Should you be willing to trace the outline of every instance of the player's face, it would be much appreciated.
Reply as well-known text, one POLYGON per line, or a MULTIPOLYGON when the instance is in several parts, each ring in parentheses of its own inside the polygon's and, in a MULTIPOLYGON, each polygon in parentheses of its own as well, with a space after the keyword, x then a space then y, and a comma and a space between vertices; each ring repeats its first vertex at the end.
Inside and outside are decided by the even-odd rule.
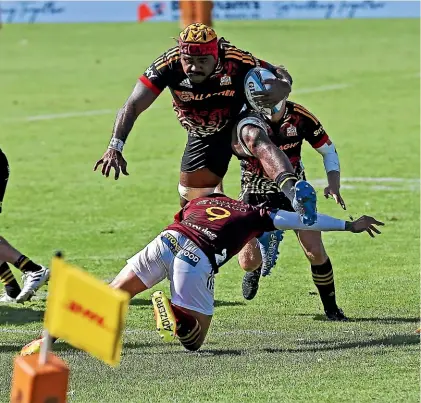
POLYGON ((214 69, 216 64, 214 57, 210 55, 203 56, 199 56, 181 55, 181 63, 184 71, 186 75, 187 75, 191 82, 195 83, 199 83, 203 82, 206 78, 210 76, 214 69))

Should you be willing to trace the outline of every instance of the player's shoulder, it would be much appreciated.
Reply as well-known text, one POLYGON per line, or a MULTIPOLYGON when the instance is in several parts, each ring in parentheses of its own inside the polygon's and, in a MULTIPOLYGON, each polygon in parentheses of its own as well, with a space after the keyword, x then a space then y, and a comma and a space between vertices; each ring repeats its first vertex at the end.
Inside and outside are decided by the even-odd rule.
POLYGON ((223 58, 225 60, 241 61, 243 63, 252 65, 256 65, 256 61, 252 54, 248 52, 238 48, 222 37, 219 41, 219 48, 220 54, 223 58))
POLYGON ((179 47, 178 45, 171 48, 166 51, 156 59, 153 63, 158 70, 164 67, 172 65, 178 63, 180 60, 180 52, 179 47))
POLYGON ((311 119, 314 123, 318 124, 319 122, 318 118, 304 106, 295 102, 291 101, 288 100, 286 105, 288 109, 289 113, 298 115, 305 118, 311 119))

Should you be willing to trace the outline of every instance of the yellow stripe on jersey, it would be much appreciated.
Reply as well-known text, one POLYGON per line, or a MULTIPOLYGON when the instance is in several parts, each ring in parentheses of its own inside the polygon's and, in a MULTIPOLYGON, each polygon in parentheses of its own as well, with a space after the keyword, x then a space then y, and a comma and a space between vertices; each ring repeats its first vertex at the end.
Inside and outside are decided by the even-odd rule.
POLYGON ((163 55, 157 58, 153 63, 156 65, 158 65, 164 62, 165 59, 169 60, 168 59, 174 56, 178 56, 179 54, 179 50, 178 48, 174 48, 174 49, 171 50, 171 49, 166 53, 163 55))
POLYGON ((250 64, 254 66, 256 65, 255 61, 251 59, 245 58, 244 57, 231 54, 226 54, 225 56, 226 58, 230 58, 235 59, 241 61, 246 64, 250 64))
POLYGON ((300 105, 296 104, 294 104, 294 111, 298 112, 310 118, 316 124, 320 124, 320 123, 316 116, 315 116, 310 112, 306 109, 300 105))
POLYGON ((231 55, 235 55, 241 57, 245 59, 248 59, 252 61, 254 60, 253 56, 250 55, 244 52, 240 51, 236 49, 237 50, 233 50, 229 49, 231 50, 226 50, 225 54, 226 56, 231 55))
POLYGON ((175 57, 173 57, 167 60, 158 66, 156 66, 157 71, 158 70, 161 69, 161 68, 166 66, 172 62, 176 61, 181 57, 177 56, 175 57))

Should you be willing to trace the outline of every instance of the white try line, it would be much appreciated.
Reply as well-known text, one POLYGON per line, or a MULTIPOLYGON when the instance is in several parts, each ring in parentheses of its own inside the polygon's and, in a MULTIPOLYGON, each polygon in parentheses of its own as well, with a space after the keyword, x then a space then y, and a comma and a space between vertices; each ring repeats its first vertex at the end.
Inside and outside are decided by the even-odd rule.
MULTIPOLYGON (((75 111, 63 113, 47 114, 36 115, 17 118, 10 118, 0 117, 0 121, 7 122, 25 122, 46 121, 50 120, 74 118, 116 114, 118 110, 108 109, 104 109, 100 110, 80 111, 75 111)), ((292 94, 306 94, 339 90, 347 88, 351 86, 351 84, 333 84, 322 86, 305 88, 293 90, 292 94)), ((151 109, 161 109, 165 107, 172 108, 169 103, 166 105, 153 105, 151 109)))

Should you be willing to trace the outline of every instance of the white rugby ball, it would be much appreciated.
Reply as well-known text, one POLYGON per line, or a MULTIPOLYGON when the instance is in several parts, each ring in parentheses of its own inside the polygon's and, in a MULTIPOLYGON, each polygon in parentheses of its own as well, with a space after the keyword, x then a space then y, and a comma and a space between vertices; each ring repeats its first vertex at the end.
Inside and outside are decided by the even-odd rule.
POLYGON ((264 68, 260 67, 255 67, 248 72, 245 78, 245 92, 247 100, 250 105, 253 109, 266 115, 270 116, 274 113, 278 112, 281 108, 286 100, 285 98, 273 108, 264 108, 256 104, 253 98, 254 91, 260 91, 270 89, 271 85, 269 84, 264 84, 264 81, 268 79, 276 79, 277 77, 270 71, 264 68))

